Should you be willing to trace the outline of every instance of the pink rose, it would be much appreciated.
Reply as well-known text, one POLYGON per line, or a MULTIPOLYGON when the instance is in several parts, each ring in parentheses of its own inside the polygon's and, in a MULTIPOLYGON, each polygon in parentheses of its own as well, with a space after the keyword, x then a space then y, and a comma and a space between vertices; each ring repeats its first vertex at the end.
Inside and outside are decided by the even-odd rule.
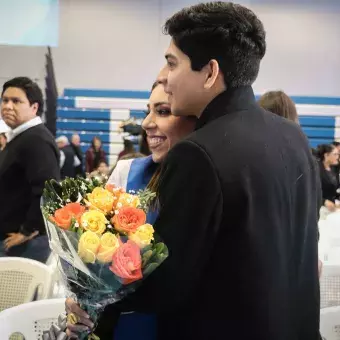
POLYGON ((113 254, 112 263, 110 269, 114 274, 123 279, 123 284, 127 285, 142 278, 143 276, 141 266, 142 268, 142 260, 140 252, 140 249, 136 243, 130 240, 119 247, 117 251, 113 254))

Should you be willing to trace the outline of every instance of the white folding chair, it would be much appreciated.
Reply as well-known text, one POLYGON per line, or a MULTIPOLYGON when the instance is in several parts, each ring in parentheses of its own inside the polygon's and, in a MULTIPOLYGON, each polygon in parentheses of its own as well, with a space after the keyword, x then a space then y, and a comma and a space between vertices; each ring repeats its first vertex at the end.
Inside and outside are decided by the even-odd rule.
POLYGON ((52 270, 47 266, 37 261, 24 258, 8 257, 0 258, 0 311, 15 306, 35 300, 47 299, 51 296, 52 290, 52 270))
MULTIPOLYGON (((323 308, 335 306, 340 306, 340 265, 333 262, 329 263, 330 262, 324 262, 323 264, 321 277, 320 280, 320 307, 323 308)), ((340 336, 339 339, 340 340, 340 336)))
POLYGON ((327 308, 321 309, 320 314, 320 332, 322 337, 326 340, 339 340, 340 338, 340 307, 331 307, 327 308))
POLYGON ((2 340, 8 340, 13 337, 13 334, 22 334, 25 340, 41 340, 43 332, 49 330, 52 324, 57 324, 58 315, 65 312, 65 298, 60 299, 51 299, 31 302, 7 309, 7 310, 0 312, 0 331, 2 340))

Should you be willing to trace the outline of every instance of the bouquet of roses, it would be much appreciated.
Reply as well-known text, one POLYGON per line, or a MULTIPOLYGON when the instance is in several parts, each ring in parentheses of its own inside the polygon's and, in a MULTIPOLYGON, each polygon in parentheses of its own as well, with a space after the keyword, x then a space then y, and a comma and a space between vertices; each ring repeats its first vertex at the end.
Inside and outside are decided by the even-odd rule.
MULTIPOLYGON (((59 257, 61 270, 70 290, 76 298, 82 309, 86 310, 95 323, 98 319, 101 311, 109 304, 115 303, 136 289, 141 282, 167 258, 168 252, 166 245, 157 239, 152 225, 146 223, 148 209, 156 195, 148 190, 127 193, 123 189, 110 185, 106 185, 97 179, 68 178, 59 183, 54 180, 47 182, 43 195, 42 208, 51 249, 59 257)), ((95 334, 81 334, 81 339, 98 339, 95 334)), ((54 325, 55 333, 64 331, 54 325)))

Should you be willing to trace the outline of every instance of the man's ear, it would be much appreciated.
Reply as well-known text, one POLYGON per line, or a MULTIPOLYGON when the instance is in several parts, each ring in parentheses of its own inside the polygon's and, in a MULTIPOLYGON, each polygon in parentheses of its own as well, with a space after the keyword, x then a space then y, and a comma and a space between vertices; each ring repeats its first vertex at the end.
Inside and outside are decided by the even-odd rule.
POLYGON ((205 89, 209 89, 213 87, 219 74, 219 65, 217 61, 218 60, 213 59, 209 61, 209 63, 205 66, 204 66, 206 73, 206 78, 204 86, 205 89))
POLYGON ((31 106, 34 111, 35 114, 37 115, 39 107, 39 104, 37 103, 33 103, 31 106))

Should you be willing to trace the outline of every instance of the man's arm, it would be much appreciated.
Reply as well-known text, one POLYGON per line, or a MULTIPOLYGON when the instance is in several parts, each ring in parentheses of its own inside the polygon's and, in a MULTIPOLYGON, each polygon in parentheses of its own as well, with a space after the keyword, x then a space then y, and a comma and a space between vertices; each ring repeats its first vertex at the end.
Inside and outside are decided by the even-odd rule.
POLYGON ((154 228, 169 248, 169 257, 142 284, 137 291, 122 302, 122 310, 150 311, 155 312, 177 307, 189 298, 191 293, 204 274, 209 258, 214 246, 221 220, 222 210, 222 197, 220 183, 213 165, 207 153, 199 146, 190 141, 184 141, 176 145, 170 152, 165 162, 160 185, 160 201, 161 207, 159 216, 154 228))
POLYGON ((25 170, 25 175, 31 187, 31 196, 26 198, 30 203, 30 204, 22 230, 22 234, 29 235, 37 229, 37 226, 41 225, 41 220, 40 201, 46 180, 54 179, 59 180, 60 178, 59 160, 52 143, 51 144, 44 140, 39 136, 34 135, 30 136, 29 143, 25 143, 22 148, 20 154, 20 160, 22 165, 25 170))

